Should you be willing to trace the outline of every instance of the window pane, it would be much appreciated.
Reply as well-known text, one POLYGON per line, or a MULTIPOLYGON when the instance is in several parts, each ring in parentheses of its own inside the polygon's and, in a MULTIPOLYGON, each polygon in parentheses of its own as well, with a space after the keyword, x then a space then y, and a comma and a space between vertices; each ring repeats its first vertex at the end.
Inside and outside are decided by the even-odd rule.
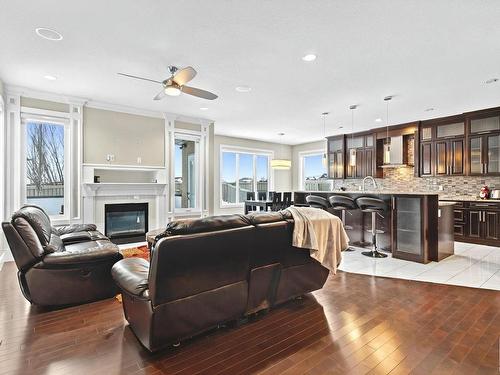
POLYGON ((221 187, 222 201, 225 203, 236 203, 236 154, 229 152, 223 152, 222 155, 221 187))
POLYGON ((35 204, 41 207, 50 215, 60 215, 64 214, 64 125, 41 122, 29 121, 26 125, 26 171, 27 181, 26 192, 27 202, 31 204, 35 204))
POLYGON ((257 155, 256 160, 256 172, 257 190, 257 194, 256 198, 264 193, 267 198, 268 188, 268 170, 269 160, 267 156, 257 155))
POLYGON ((253 178, 254 174, 253 161, 254 156, 250 154, 239 154, 239 202, 244 202, 247 198, 247 193, 254 191, 253 183, 254 179, 253 178))
POLYGON ((330 183, 327 179, 327 170, 324 164, 323 159, 323 154, 318 154, 314 155, 304 156, 303 161, 303 168, 304 186, 305 190, 309 190, 313 191, 320 190, 329 190, 330 183))
POLYGON ((191 140, 175 139, 175 146, 174 161, 175 171, 175 208, 197 208, 197 167, 196 146, 196 142, 191 140))

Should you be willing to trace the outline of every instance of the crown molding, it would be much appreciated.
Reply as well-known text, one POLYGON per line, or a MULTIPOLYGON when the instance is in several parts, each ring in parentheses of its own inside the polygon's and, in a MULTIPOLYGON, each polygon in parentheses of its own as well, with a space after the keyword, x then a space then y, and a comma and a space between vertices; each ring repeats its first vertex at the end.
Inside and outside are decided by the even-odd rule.
POLYGON ((214 121, 210 119, 193 117, 175 113, 169 112, 164 112, 148 110, 140 108, 130 106, 110 103, 91 100, 86 103, 86 107, 98 109, 137 115, 156 118, 163 119, 186 122, 195 124, 199 124, 203 122, 213 123, 214 121))
POLYGON ((88 101, 88 99, 80 97, 48 92, 33 89, 20 86, 12 85, 4 85, 5 95, 18 95, 24 97, 28 97, 43 100, 79 105, 85 105, 88 101))

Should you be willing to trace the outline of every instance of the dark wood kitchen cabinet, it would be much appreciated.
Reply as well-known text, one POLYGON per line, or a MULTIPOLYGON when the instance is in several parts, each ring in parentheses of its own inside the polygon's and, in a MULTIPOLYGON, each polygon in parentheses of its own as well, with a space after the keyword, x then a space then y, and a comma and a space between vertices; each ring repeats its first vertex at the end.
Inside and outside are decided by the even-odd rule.
POLYGON ((496 109, 481 111, 469 114, 467 118, 468 126, 468 171, 469 175, 483 175, 496 176, 500 175, 500 109, 496 109))
POLYGON ((350 137, 346 136, 346 152, 345 156, 346 166, 346 178, 363 178, 370 175, 373 176, 375 173, 375 142, 374 133, 368 134, 356 134, 350 137), (356 161, 352 163, 353 159, 356 161))
POLYGON ((344 163, 345 157, 345 135, 340 135, 327 138, 327 148, 328 164, 328 174, 329 178, 334 179, 343 179, 345 174, 345 167, 344 163))
POLYGON ((422 142, 420 146, 420 174, 422 177, 429 176, 433 176, 433 168, 434 150, 433 152, 434 147, 432 142, 422 142))
POLYGON ((492 175, 496 176, 500 175, 500 133, 496 134, 490 134, 479 136, 471 136, 469 140, 469 175, 492 175))
POLYGON ((434 142, 435 152, 435 176, 452 175, 464 175, 464 146, 465 138, 456 138, 458 139, 444 140, 439 140, 434 142))
POLYGON ((392 254, 394 258, 401 259, 423 263, 427 263, 432 260, 437 260, 438 252, 437 240, 438 234, 438 221, 437 215, 428 215, 429 212, 438 212, 438 201, 436 196, 416 195, 394 195, 392 198, 392 254))
POLYGON ((452 116, 454 117, 433 120, 422 122, 420 130, 420 151, 419 160, 420 176, 424 177, 429 176, 440 176, 465 175, 465 121, 463 117, 452 116))
POLYGON ((500 202, 490 201, 471 201, 467 202, 457 202, 454 208, 454 232, 456 241, 475 243, 496 246, 500 246, 500 202))

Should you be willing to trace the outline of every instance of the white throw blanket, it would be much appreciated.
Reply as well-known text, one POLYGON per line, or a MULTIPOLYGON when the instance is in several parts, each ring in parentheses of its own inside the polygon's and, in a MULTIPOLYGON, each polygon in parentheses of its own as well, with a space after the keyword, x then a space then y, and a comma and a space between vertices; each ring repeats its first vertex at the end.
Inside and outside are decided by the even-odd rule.
POLYGON ((348 247, 349 239, 344 229, 342 222, 337 216, 333 215, 322 209, 307 207, 295 207, 293 206, 286 209, 292 214, 294 221, 294 228, 292 245, 296 247, 309 249, 311 257, 315 259, 335 274, 338 266, 341 260, 341 251, 348 247))

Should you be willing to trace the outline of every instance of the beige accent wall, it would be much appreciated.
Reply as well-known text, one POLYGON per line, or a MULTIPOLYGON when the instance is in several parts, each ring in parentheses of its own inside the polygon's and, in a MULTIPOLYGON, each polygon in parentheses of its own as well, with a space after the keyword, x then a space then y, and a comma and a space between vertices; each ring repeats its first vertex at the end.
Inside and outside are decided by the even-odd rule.
POLYGON ((69 113, 69 104, 65 103, 57 102, 50 101, 27 97, 21 97, 21 106, 26 107, 53 111, 69 113))
MULTIPOLYGON (((241 147, 244 148, 274 151, 276 157, 290 159, 292 156, 292 147, 287 145, 282 145, 274 143, 258 141, 247 139, 215 135, 214 139, 213 178, 214 182, 213 201, 214 215, 220 214, 244 213, 243 207, 229 208, 220 208, 220 149, 221 145, 241 147)), ((288 170, 271 170, 271 173, 274 173, 274 189, 277 191, 291 191, 292 187, 292 169, 288 170)))
POLYGON ((164 165, 165 130, 164 119, 86 107, 83 112, 83 146, 85 163, 100 164, 107 164, 106 155, 115 155, 115 160, 110 164, 123 165, 133 165, 156 166, 160 167, 164 165), (140 164, 138 158, 142 159, 140 164))
POLYGON ((313 151, 320 150, 326 150, 326 141, 321 141, 311 142, 292 146, 292 186, 293 190, 300 190, 300 153, 303 152, 313 151))

